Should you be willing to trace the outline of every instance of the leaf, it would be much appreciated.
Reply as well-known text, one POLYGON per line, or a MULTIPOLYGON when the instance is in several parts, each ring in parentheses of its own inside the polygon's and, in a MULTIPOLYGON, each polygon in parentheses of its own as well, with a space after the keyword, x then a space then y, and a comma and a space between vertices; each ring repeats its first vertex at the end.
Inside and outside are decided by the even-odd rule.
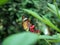
POLYGON ((40 35, 39 38, 42 39, 46 39, 50 42, 60 42, 60 34, 55 35, 51 36, 45 35, 40 35))
POLYGON ((48 9, 53 13, 59 18, 60 18, 60 10, 59 12, 58 7, 55 1, 55 5, 48 3, 48 7, 49 5, 48 9))
POLYGON ((2 5, 8 2, 8 0, 0 0, 0 5, 2 5))
POLYGON ((60 42, 60 34, 55 35, 51 36, 45 35, 38 35, 34 33, 29 32, 25 32, 23 33, 15 34, 6 38, 3 42, 2 45, 32 45, 38 41, 38 39, 43 39, 52 40, 56 40, 60 42))
POLYGON ((56 8, 55 5, 48 3, 48 5, 50 8, 52 10, 56 12, 56 8))
POLYGON ((52 39, 54 38, 55 40, 49 40, 47 41, 56 43, 60 42, 60 34, 55 35, 51 36, 54 37, 52 39))
POLYGON ((36 42, 38 39, 38 35, 33 33, 28 32, 24 32, 24 33, 15 34, 11 36, 10 36, 3 41, 3 45, 31 45, 35 43, 36 43, 36 42))
POLYGON ((32 11, 33 10, 23 9, 26 13, 27 12, 36 18, 40 20, 43 20, 37 13, 32 11))
POLYGON ((60 31, 51 21, 50 21, 45 17, 43 15, 43 17, 45 20, 47 24, 48 25, 53 28, 57 30, 59 33, 60 31))

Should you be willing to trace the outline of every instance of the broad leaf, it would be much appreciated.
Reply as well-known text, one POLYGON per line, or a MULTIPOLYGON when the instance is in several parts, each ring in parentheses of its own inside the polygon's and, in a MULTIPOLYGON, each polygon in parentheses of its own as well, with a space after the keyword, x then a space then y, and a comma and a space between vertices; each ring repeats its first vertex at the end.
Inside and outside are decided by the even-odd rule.
POLYGON ((6 39, 4 40, 3 45, 31 45, 35 43, 36 43, 36 42, 38 39, 38 35, 33 33, 28 32, 24 32, 24 33, 15 34, 11 36, 10 36, 6 39))

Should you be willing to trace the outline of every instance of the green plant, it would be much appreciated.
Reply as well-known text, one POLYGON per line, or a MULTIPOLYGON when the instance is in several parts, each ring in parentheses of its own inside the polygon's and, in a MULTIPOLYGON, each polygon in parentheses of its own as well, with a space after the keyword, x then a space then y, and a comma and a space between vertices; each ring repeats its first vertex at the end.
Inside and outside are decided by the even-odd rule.
POLYGON ((53 4, 53 0, 0 0, 0 41, 2 42, 3 40, 3 45, 11 45, 9 44, 14 45, 12 44, 16 45, 20 45, 18 44, 23 45, 27 44, 25 45, 29 44, 34 45, 32 44, 36 45, 34 44, 39 45, 58 45, 60 41, 60 34, 57 34, 59 32, 60 33, 60 9, 59 11, 60 7, 60 0, 55 0, 53 4), (22 16, 28 16, 31 21, 32 24, 35 25, 35 29, 37 29, 41 31, 41 34, 40 35, 33 33, 24 31, 24 28, 23 30, 22 23, 22 16), (45 30, 46 29, 52 31, 50 32, 52 36, 47 35, 43 34, 46 33, 45 30), (20 34, 15 34, 15 33, 19 33, 20 34), (26 33, 22 33, 23 31, 26 33), (23 8, 23 12, 22 10, 23 8), (13 34, 15 35, 12 35, 13 34), (11 35, 13 36, 10 36, 11 35), (39 44, 36 44, 37 43, 39 44))
POLYGON ((53 23, 52 25, 52 22, 47 19, 47 18, 43 16, 44 17, 40 17, 37 13, 27 9, 23 9, 24 11, 29 13, 31 15, 38 19, 52 28, 59 32, 60 32, 60 28, 59 30, 53 23))

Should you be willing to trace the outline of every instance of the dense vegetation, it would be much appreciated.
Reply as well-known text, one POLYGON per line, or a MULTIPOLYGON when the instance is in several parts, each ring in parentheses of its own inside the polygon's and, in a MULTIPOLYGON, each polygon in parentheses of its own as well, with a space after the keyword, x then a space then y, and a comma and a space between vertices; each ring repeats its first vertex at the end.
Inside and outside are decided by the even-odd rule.
POLYGON ((0 43, 2 43, 2 45, 60 45, 60 0, 0 0, 0 43), (26 20, 32 24, 32 28, 34 25, 35 29, 33 29, 34 31, 31 31, 33 30, 29 27, 30 29, 30 31, 26 31, 29 29, 25 29, 27 28, 22 26, 24 26, 23 23, 24 23, 22 17, 24 16, 28 18, 28 20, 26 20), (37 31, 35 31, 35 30, 39 30, 37 31), (46 31, 47 29, 47 33, 46 31))

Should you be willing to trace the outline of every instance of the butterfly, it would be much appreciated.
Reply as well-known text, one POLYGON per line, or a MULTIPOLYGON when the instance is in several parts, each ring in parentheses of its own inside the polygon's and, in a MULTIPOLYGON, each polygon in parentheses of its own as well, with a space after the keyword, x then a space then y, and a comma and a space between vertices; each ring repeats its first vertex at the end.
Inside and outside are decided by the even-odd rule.
POLYGON ((34 25, 33 26, 31 22, 30 24, 30 21, 27 17, 23 16, 22 19, 22 25, 24 29, 24 30, 36 33, 37 33, 41 32, 39 30, 35 30, 35 26, 34 25))
POLYGON ((22 16, 22 25, 24 29, 24 30, 29 31, 29 27, 31 26, 30 20, 26 17, 24 16, 22 16))

